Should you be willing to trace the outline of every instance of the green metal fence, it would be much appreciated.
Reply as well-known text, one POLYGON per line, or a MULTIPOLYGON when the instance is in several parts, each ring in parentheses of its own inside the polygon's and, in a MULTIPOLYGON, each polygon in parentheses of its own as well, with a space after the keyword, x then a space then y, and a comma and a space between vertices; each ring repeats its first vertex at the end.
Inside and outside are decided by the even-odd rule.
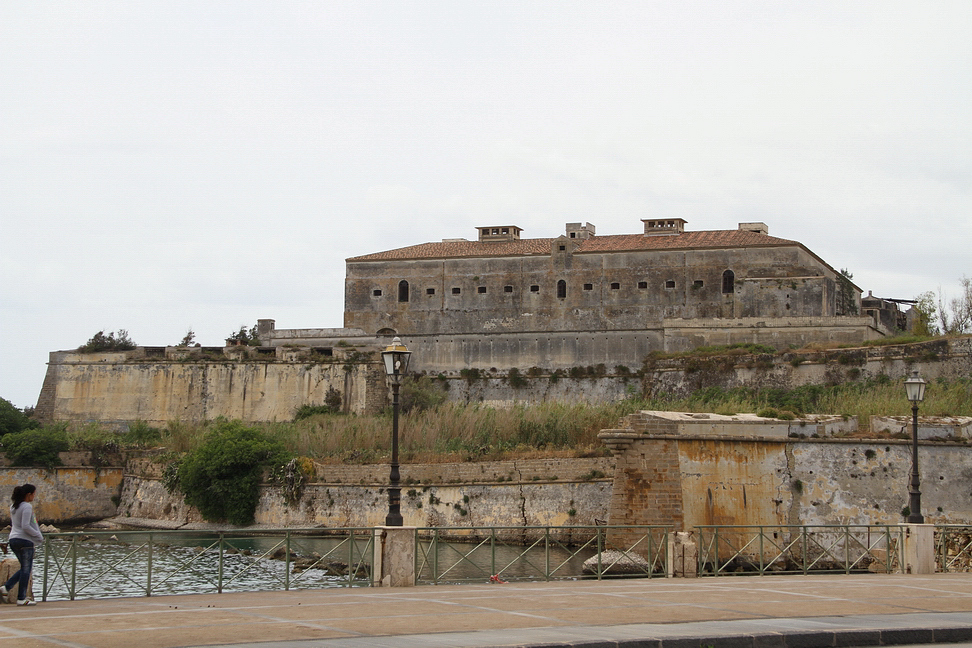
POLYGON ((972 527, 965 525, 935 525, 935 546, 936 570, 942 572, 968 572, 972 566, 972 527))
POLYGON ((48 533, 35 559, 34 579, 42 578, 42 600, 113 596, 146 596, 181 593, 220 593, 226 591, 256 591, 364 585, 370 584, 370 566, 375 532, 370 528, 340 529, 270 529, 250 532, 150 531, 48 533))
POLYGON ((628 526, 512 527, 420 528, 416 530, 416 584, 523 581, 546 581, 560 579, 664 576, 667 572, 669 527, 641 526, 628 526))
POLYGON ((699 576, 766 574, 850 573, 871 572, 889 573, 897 570, 900 564, 904 530, 898 525, 785 525, 781 526, 697 526, 699 555, 699 576))

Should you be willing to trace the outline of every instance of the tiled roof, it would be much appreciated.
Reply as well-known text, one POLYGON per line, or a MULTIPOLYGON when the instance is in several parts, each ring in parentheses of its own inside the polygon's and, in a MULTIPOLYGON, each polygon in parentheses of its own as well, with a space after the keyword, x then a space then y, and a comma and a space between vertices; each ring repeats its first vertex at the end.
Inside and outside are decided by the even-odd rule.
MULTIPOLYGON (((739 230, 717 230, 713 231, 692 231, 679 234, 646 236, 638 234, 596 236, 578 241, 573 254, 614 251, 658 250, 753 247, 801 245, 795 241, 774 237, 756 232, 739 230)), ((349 258, 348 262, 474 257, 509 257, 525 255, 549 255, 555 238, 541 238, 493 242, 468 241, 456 240, 421 244, 349 258)))

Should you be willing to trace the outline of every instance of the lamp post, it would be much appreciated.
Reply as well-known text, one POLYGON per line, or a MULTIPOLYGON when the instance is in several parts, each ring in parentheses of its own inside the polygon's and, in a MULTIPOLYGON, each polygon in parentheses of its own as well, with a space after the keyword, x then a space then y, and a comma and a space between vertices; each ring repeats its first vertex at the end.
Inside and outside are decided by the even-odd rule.
POLYGON ((908 400, 912 403, 912 467, 909 492, 910 496, 908 523, 924 524, 924 519, 921 513, 921 494, 919 488, 920 482, 918 464, 918 404, 923 401, 926 382, 919 375, 916 369, 910 377, 906 379, 904 383, 908 400))
POLYGON ((381 353, 386 374, 392 382, 393 404, 392 450, 389 493, 389 507, 385 522, 385 526, 403 526, 403 519, 400 509, 400 476, 398 458, 399 414, 399 390, 402 377, 406 373, 411 353, 396 335, 391 344, 381 353))

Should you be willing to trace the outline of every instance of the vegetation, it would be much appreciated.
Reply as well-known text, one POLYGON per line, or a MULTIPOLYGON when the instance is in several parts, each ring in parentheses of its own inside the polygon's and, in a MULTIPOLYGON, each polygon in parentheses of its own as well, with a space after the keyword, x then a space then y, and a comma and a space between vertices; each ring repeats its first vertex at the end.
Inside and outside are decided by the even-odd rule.
POLYGON ((175 346, 184 348, 197 345, 196 344, 195 334, 191 327, 189 328, 182 340, 175 346))
POLYGON ((8 400, 0 398, 0 438, 9 433, 15 433, 24 430, 38 427, 37 422, 29 417, 23 411, 16 407, 8 400))
POLYGON ((99 331, 95 334, 83 345, 76 350, 82 353, 90 353, 108 351, 122 351, 135 349, 136 345, 130 338, 127 330, 120 329, 116 332, 110 332, 106 335, 104 330, 99 331))
POLYGON ((260 344, 259 336, 257 330, 257 326, 255 325, 248 329, 243 325, 241 325, 240 329, 227 337, 226 340, 229 343, 234 343, 247 346, 259 346, 260 344))
POLYGON ((178 467, 177 486, 184 494, 186 502, 198 508, 206 521, 227 522, 238 525, 252 524, 259 495, 259 486, 266 468, 286 463, 292 458, 279 441, 254 427, 247 427, 237 421, 216 421, 206 434, 199 446, 187 454, 178 467))
POLYGON ((59 427, 49 427, 40 429, 29 429, 4 435, 0 443, 7 458, 13 466, 38 466, 50 468, 61 464, 59 453, 69 450, 70 445, 66 429, 59 427))

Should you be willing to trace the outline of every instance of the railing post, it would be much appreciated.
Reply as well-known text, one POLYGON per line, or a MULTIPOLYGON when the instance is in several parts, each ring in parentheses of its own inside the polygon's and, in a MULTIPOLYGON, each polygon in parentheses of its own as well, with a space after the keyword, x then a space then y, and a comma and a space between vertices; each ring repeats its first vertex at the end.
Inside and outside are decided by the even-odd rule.
POLYGON ((764 537, 763 526, 758 526, 759 540, 759 572, 760 576, 765 575, 764 562, 764 537))
POLYGON ((597 579, 598 581, 602 580, 602 575, 604 567, 603 564, 603 546, 602 527, 597 527, 597 579))
POLYGON ((153 536, 152 532, 149 532, 148 537, 147 577, 146 586, 146 597, 151 596, 152 586, 153 551, 153 536))
POLYGON ((439 528, 437 527, 433 529, 432 541, 432 548, 433 552, 432 556, 433 560, 433 583, 438 585, 439 573, 439 567, 438 563, 439 551, 439 528))
POLYGON ((44 546, 44 563, 42 583, 42 601, 46 603, 48 592, 48 574, 49 558, 51 543, 50 537, 45 535, 44 546))
POLYGON ((800 527, 802 550, 802 558, 803 568, 802 570, 804 575, 807 575, 808 571, 807 554, 808 550, 807 535, 807 529, 805 525, 800 527))
POLYGON ((70 600, 75 600, 76 586, 77 558, 77 545, 78 535, 75 533, 72 537, 72 545, 71 547, 72 561, 71 584, 69 596, 70 600))
POLYGON ((219 532, 218 553, 218 576, 217 593, 222 593, 224 564, 223 547, 223 532, 219 532))
POLYGON ((715 527, 713 536, 714 538, 714 575, 717 576, 721 573, 721 566, 719 558, 719 527, 715 527))
POLYGON ((496 527, 490 527, 490 542, 491 552, 490 575, 497 575, 496 564, 496 548, 495 544, 496 538, 496 527))
POLYGON ((545 530, 544 550, 545 548, 545 580, 549 582, 551 578, 550 567, 550 527, 546 525, 545 530))
POLYGON ((850 541, 850 526, 845 524, 844 531, 844 540, 845 574, 850 574, 850 547, 849 549, 850 541))
MULTIPOLYGON (((285 591, 289 591, 290 579, 290 564, 291 560, 290 547, 291 533, 289 529, 287 529, 285 536, 285 591)), ((354 568, 349 565, 349 569, 354 568)))

